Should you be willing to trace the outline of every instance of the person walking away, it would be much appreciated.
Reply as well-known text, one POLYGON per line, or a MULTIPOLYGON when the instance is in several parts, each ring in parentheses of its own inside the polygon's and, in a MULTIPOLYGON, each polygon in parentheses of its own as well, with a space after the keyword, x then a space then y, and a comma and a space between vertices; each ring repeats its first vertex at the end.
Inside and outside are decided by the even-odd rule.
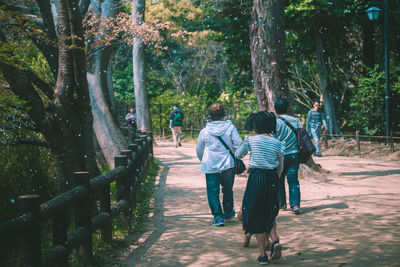
POLYGON ((276 118, 274 114, 263 111, 250 115, 247 119, 254 128, 256 135, 252 136, 245 135, 245 140, 234 155, 238 158, 242 158, 250 151, 249 165, 250 171, 242 203, 242 222, 245 233, 255 234, 260 255, 257 260, 261 264, 269 264, 268 256, 265 251, 266 250, 265 243, 266 233, 269 233, 272 241, 270 257, 272 261, 280 259, 282 247, 278 240, 276 226, 276 218, 279 212, 278 192, 279 174, 283 164, 283 156, 284 146, 282 142, 272 136, 276 129, 276 118))
POLYGON ((129 140, 132 140, 135 135, 136 137, 137 127, 137 116, 135 110, 131 107, 128 114, 125 116, 125 120, 128 126, 128 136, 129 140))
POLYGON ((218 138, 221 138, 233 153, 238 149, 242 142, 242 140, 235 126, 228 120, 224 120, 226 113, 225 108, 219 103, 213 103, 209 109, 209 118, 211 121, 207 123, 205 128, 200 131, 196 148, 197 157, 201 162, 201 173, 204 173, 206 178, 206 186, 208 202, 211 212, 214 217, 212 224, 214 226, 223 226, 235 217, 233 193, 233 189, 235 173, 234 168, 234 160, 230 153, 218 138), (222 207, 221 209, 220 194, 222 189, 222 207))
POLYGON ((285 175, 287 180, 289 191, 289 203, 291 208, 291 212, 297 215, 301 212, 300 207, 300 200, 301 196, 298 176, 298 172, 300 163, 299 152, 297 146, 297 137, 295 133, 286 123, 289 123, 293 128, 298 129, 303 126, 300 121, 296 118, 287 114, 289 106, 287 100, 282 98, 280 98, 275 101, 274 106, 277 115, 276 130, 275 137, 285 145, 284 156, 284 164, 282 173, 279 180, 278 193, 279 207, 282 209, 286 209, 286 200, 285 179, 285 175))
POLYGON ((174 145, 177 149, 178 145, 181 146, 181 136, 180 136, 183 118, 183 112, 180 108, 179 110, 178 104, 174 104, 169 116, 170 122, 170 126, 172 133, 174 145))
POLYGON ((314 145, 316 149, 316 151, 315 156, 320 157, 322 156, 320 147, 319 142, 319 140, 322 130, 327 130, 327 126, 325 118, 323 113, 320 109, 319 111, 320 106, 320 102, 318 99, 313 102, 313 109, 310 110, 307 115, 306 125, 306 129, 308 133, 310 133, 314 141, 314 145))

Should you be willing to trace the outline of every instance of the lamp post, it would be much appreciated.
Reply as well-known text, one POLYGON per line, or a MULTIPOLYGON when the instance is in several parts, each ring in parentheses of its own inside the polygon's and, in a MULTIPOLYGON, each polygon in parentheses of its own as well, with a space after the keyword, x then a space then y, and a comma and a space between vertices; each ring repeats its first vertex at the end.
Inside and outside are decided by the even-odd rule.
MULTIPOLYGON (((384 60, 385 68, 385 110, 386 128, 387 144, 389 144, 390 127, 389 112, 389 103, 390 81, 390 62, 389 43, 388 45, 389 40, 388 36, 389 32, 388 26, 388 8, 389 10, 388 0, 385 0, 380 2, 372 2, 375 4, 383 5, 384 17, 384 44, 385 56, 384 60)), ((379 18, 379 14, 382 10, 376 7, 371 7, 364 12, 368 12, 367 13, 370 20, 376 20, 379 18)))

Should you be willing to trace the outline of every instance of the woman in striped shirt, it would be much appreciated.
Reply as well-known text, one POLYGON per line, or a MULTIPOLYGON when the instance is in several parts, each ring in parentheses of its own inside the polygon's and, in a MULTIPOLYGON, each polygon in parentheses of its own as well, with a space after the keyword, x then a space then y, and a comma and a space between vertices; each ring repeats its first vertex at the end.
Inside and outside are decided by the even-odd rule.
POLYGON ((276 119, 274 114, 262 111, 252 115, 247 119, 246 124, 253 126, 257 134, 253 136, 245 136, 245 141, 235 153, 236 158, 243 158, 250 150, 250 158, 249 160, 250 172, 243 199, 242 210, 243 221, 242 222, 245 233, 255 234, 260 254, 257 261, 261 264, 268 264, 268 257, 265 251, 265 241, 266 233, 270 234, 272 240, 271 251, 271 260, 278 260, 281 256, 281 251, 282 247, 277 238, 276 225, 275 219, 279 212, 278 192, 279 170, 282 166, 284 145, 280 141, 270 135, 276 131, 276 119))

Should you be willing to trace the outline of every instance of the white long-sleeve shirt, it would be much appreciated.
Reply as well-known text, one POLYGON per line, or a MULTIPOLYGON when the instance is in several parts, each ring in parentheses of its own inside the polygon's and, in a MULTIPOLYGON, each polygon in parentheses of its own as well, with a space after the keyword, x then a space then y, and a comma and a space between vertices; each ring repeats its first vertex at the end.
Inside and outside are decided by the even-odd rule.
POLYGON ((206 127, 200 132, 198 139, 196 150, 197 156, 201 162, 201 173, 217 173, 234 167, 234 160, 228 151, 218 139, 217 136, 221 136, 221 137, 231 150, 234 153, 240 147, 242 140, 235 126, 228 120, 226 121, 214 121, 207 123, 206 127))

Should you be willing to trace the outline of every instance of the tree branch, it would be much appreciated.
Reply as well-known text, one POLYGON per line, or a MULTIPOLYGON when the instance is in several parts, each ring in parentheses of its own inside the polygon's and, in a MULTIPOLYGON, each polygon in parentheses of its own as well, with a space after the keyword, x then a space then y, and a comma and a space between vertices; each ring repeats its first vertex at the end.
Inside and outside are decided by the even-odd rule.
POLYGON ((4 145, 10 145, 14 146, 21 145, 35 145, 45 147, 49 147, 49 145, 45 140, 28 138, 22 138, 24 139, 20 139, 12 140, 8 142, 6 141, 1 143, 4 145))
POLYGON ((52 99, 54 91, 53 91, 51 86, 45 82, 34 73, 32 71, 28 70, 26 72, 27 75, 34 84, 50 99, 52 99))

